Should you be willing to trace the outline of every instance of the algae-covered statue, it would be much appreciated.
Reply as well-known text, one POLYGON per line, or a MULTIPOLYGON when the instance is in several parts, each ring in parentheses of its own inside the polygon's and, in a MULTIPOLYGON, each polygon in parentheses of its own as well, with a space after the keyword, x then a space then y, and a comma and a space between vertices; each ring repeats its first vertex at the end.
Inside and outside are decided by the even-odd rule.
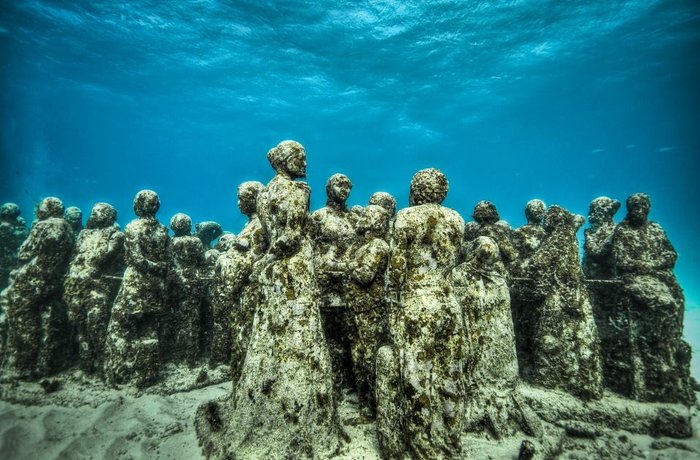
POLYGON ((475 205, 472 216, 473 220, 465 225, 464 237, 465 247, 469 247, 468 243, 480 236, 487 236, 493 239, 498 245, 502 262, 507 268, 518 256, 517 251, 513 245, 511 238, 511 229, 505 222, 501 220, 495 205, 489 201, 482 200, 475 205))
POLYGON ((6 315, 7 325, 7 343, 4 360, 7 372, 22 379, 33 379, 60 371, 71 364, 70 328, 65 304, 62 299, 63 276, 66 272, 74 246, 74 240, 70 226, 63 217, 64 206, 58 198, 50 197, 41 201, 36 211, 36 218, 28 237, 19 249, 18 268, 12 271, 9 284, 0 297, 0 304, 6 315))
POLYGON ((526 259, 538 248, 544 238, 546 233, 543 224, 546 211, 546 205, 542 200, 536 199, 532 199, 526 204, 525 213, 527 224, 513 231, 512 242, 515 249, 518 253, 519 259, 526 259))
POLYGON ((197 236, 201 241, 206 251, 210 249, 213 241, 220 237, 223 233, 223 229, 219 223, 212 221, 204 221, 196 224, 195 228, 195 232, 197 236))
POLYGON ((443 173, 436 169, 426 169, 415 173, 410 186, 410 207, 397 212, 391 237, 391 256, 387 273, 387 294, 391 309, 389 326, 394 345, 380 349, 377 364, 377 418, 379 439, 384 455, 390 458, 401 457, 405 451, 413 458, 458 458, 461 451, 460 435, 462 430, 464 394, 463 361, 465 334, 462 313, 449 281, 449 274, 457 263, 464 234, 464 220, 457 212, 440 205, 448 193, 448 182, 443 173), (392 371, 400 373, 397 379, 392 371))
POLYGON ((695 397, 690 384, 690 346, 682 339, 684 310, 684 297, 673 272, 677 255, 661 225, 648 220, 651 204, 649 197, 641 192, 630 196, 626 201, 627 215, 614 231, 611 251, 614 273, 621 281, 621 299, 628 312, 628 318, 619 329, 620 339, 626 341, 628 351, 626 388, 619 388, 624 394, 641 401, 694 403, 695 397))
POLYGON ((350 333, 349 326, 352 321, 347 312, 347 300, 345 291, 347 272, 347 251, 354 239, 356 214, 348 210, 346 203, 353 185, 347 176, 340 174, 335 174, 328 179, 326 185, 327 205, 311 214, 311 232, 314 256, 314 268, 319 289, 322 318, 325 334, 332 360, 337 384, 351 380, 351 375, 348 371, 350 359, 350 333))
POLYGON ((167 303, 161 327, 161 354, 164 361, 184 362, 190 366, 194 366, 201 353, 202 317, 206 296, 205 263, 205 251, 201 240, 192 234, 192 222, 190 217, 183 213, 177 213, 171 218, 170 227, 174 234, 169 246, 169 267, 167 279, 167 303))
POLYGON ((83 230, 83 221, 82 223, 83 215, 82 211, 79 207, 72 206, 65 209, 64 213, 64 217, 71 227, 73 232, 74 237, 76 241, 81 230, 83 230))
POLYGON ((528 367, 526 375, 531 381, 548 388, 560 388, 584 399, 599 399, 602 395, 602 385, 600 345, 589 299, 579 261, 578 241, 575 234, 584 222, 583 216, 573 214, 559 206, 551 206, 547 211, 545 219, 546 238, 532 256, 527 275, 533 280, 535 294, 540 300, 533 303, 531 338, 531 355, 522 365, 528 367))
POLYGON ((260 291, 260 302, 255 313, 249 344, 239 379, 230 397, 223 401, 215 401, 199 406, 196 422, 196 429, 205 454, 208 458, 328 458, 338 449, 340 429, 334 397, 333 378, 329 353, 324 339, 318 303, 318 290, 314 278, 312 246, 304 225, 308 217, 310 191, 308 184, 294 180, 305 177, 306 153, 302 145, 294 141, 284 141, 268 152, 268 159, 277 173, 257 198, 257 212, 268 243, 266 255, 256 263, 253 269, 260 291))
POLYGON ((108 203, 98 203, 93 206, 85 229, 80 232, 76 246, 75 255, 71 262, 67 277, 64 284, 64 296, 76 336, 78 347, 79 366, 85 373, 102 373, 104 349, 112 305, 119 288, 119 281, 124 269, 124 235, 116 222, 117 210, 108 203))
POLYGON ((17 268, 19 247, 26 238, 28 233, 24 219, 20 217, 21 211, 18 205, 14 203, 4 203, 0 208, 0 291, 4 289, 8 284, 10 272, 17 268))
POLYGON ((372 194, 369 200, 369 205, 375 205, 380 206, 387 210, 392 220, 394 219, 396 212, 396 199, 389 193, 380 191, 372 194))
POLYGON ((265 253, 265 237, 257 213, 257 198, 264 185, 256 181, 248 181, 238 185, 238 206, 242 213, 248 217, 248 221, 238 236, 232 240, 230 245, 222 254, 216 262, 214 273, 212 306, 214 315, 210 364, 231 363, 233 380, 238 377, 243 362, 257 302, 254 295, 259 290, 252 286, 251 276, 253 264, 265 253))
POLYGON ((623 393, 629 376, 627 358, 629 354, 627 339, 621 339, 618 328, 623 327, 626 320, 626 313, 620 301, 619 286, 614 279, 612 256, 612 244, 615 226, 613 219, 621 204, 618 200, 603 196, 593 199, 589 206, 588 221, 590 225, 584 232, 585 237, 582 267, 587 281, 587 286, 601 344, 604 386, 623 393))
POLYGON ((376 408, 375 382, 376 378, 375 365, 377 351, 381 345, 387 341, 387 314, 385 297, 385 274, 389 257, 389 246, 385 239, 391 216, 385 208, 375 205, 369 205, 361 211, 357 225, 358 240, 351 245, 348 252, 352 257, 348 264, 347 294, 348 302, 348 309, 352 319, 351 347, 353 370, 361 414, 372 418, 376 408))
POLYGON ((144 387, 154 384, 159 377, 160 363, 160 325, 164 314, 166 293, 166 279, 168 268, 168 251, 169 239, 166 228, 155 218, 160 206, 159 196, 151 190, 141 190, 134 199, 134 211, 138 217, 127 225, 125 231, 125 258, 127 266, 121 286, 113 307, 108 330, 104 371, 107 381, 113 384, 131 383, 139 387, 144 387))
POLYGON ((514 434, 522 417, 517 412, 518 406, 514 399, 519 377, 509 292, 497 244, 489 237, 481 236, 475 240, 466 260, 452 270, 451 277, 456 297, 462 308, 468 339, 465 344, 466 366, 465 375, 466 389, 465 408, 466 430, 474 432, 485 430, 498 439, 514 434))

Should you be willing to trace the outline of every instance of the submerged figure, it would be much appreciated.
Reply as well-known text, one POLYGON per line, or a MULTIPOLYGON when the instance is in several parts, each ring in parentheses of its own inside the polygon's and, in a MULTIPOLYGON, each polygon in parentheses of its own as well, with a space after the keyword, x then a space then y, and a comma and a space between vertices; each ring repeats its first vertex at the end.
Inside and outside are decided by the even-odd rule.
POLYGON ((627 358, 629 353, 627 340, 621 340, 617 331, 626 319, 617 283, 615 284, 612 259, 612 242, 615 229, 613 217, 620 207, 620 201, 606 197, 598 197, 590 203, 588 219, 590 227, 584 230, 585 238, 582 268, 587 281, 587 286, 601 343, 604 386, 623 393, 629 377, 627 358))
POLYGON ((501 221, 497 210, 494 204, 488 201, 480 201, 475 206, 471 217, 475 220, 466 224, 464 234, 465 248, 469 248, 469 243, 480 236, 487 236, 493 239, 498 245, 502 262, 505 267, 509 267, 511 263, 517 259, 518 254, 511 240, 511 228, 503 221, 501 221))
POLYGON ((518 412, 520 407, 515 401, 518 378, 518 363, 516 354, 514 330, 511 313, 509 292, 497 244, 491 238, 482 236, 473 241, 473 249, 465 261, 453 269, 451 277, 456 297, 462 308, 468 338, 465 349, 467 366, 465 371, 466 393, 466 429, 473 432, 486 430, 497 439, 513 435, 522 417, 518 412))
POLYGON ((689 405, 696 400, 690 381, 690 368, 691 348, 683 339, 684 297, 673 272, 677 255, 661 225, 648 220, 651 205, 649 197, 641 192, 627 198, 627 215, 614 231, 612 245, 612 257, 614 273, 622 280, 620 296, 629 317, 619 327, 620 340, 627 341, 628 349, 626 388, 618 388, 622 393, 638 400, 660 402, 679 402, 689 405))
POLYGON ((547 211, 545 219, 546 237, 534 254, 528 269, 529 278, 533 280, 535 295, 541 300, 533 303, 532 320, 531 355, 522 365, 528 367, 526 375, 532 381, 547 388, 560 388, 584 399, 599 399, 602 395, 602 385, 600 345, 589 299, 579 261, 578 241, 575 234, 584 222, 583 217, 571 213, 559 206, 552 206, 547 211))
POLYGON ((238 186, 238 206, 242 213, 248 217, 248 221, 238 236, 232 240, 229 246, 217 260, 214 272, 213 304, 213 334, 210 364, 230 363, 234 382, 240 373, 248 342, 255 309, 258 303, 255 299, 256 288, 251 287, 250 277, 253 265, 265 252, 265 239, 257 212, 256 200, 260 191, 264 189, 264 185, 256 181, 247 181, 238 186))
POLYGON ((18 249, 27 237, 28 233, 24 219, 20 218, 21 210, 15 203, 4 203, 0 208, 0 292, 8 285, 10 272, 16 268, 18 263, 18 249))
POLYGON ((159 329, 164 312, 166 291, 165 287, 168 264, 168 249, 169 239, 166 228, 156 219, 156 214, 160 207, 160 200, 155 192, 148 190, 141 190, 134 199, 134 211, 138 217, 127 225, 125 231, 125 257, 127 266, 121 286, 114 304, 108 330, 104 373, 109 383, 116 384, 131 383, 139 387, 144 387, 154 384, 159 377, 160 361, 159 329))
POLYGON ((464 232, 464 221, 457 212, 440 205, 448 193, 448 181, 438 169, 425 169, 416 173, 411 181, 410 194, 411 206, 398 212, 391 238, 391 257, 387 274, 387 294, 390 304, 390 331, 394 344, 389 350, 380 349, 377 365, 378 434, 384 455, 391 458, 402 455, 402 451, 408 452, 411 458, 459 458, 461 450, 460 436, 462 428, 464 394, 463 389, 463 356, 465 333, 461 310, 454 296, 448 276, 457 263, 464 232), (378 373, 398 369, 399 379, 378 373), (391 388, 386 385, 400 380, 400 388, 391 388), (398 359, 398 364, 392 366, 388 359, 398 359), (398 408, 386 407, 398 403, 398 408))
POLYGON ((395 217, 396 211, 396 199, 389 193, 379 191, 381 192, 376 192, 370 197, 368 205, 375 205, 380 206, 386 210, 389 214, 392 221, 395 217))
POLYGON ((513 233, 513 245, 518 254, 520 259, 528 258, 539 246, 544 238, 546 233, 543 224, 546 211, 546 204, 541 200, 537 199, 533 199, 526 204, 525 213, 527 224, 517 229, 513 233))
POLYGON ((339 386, 344 382, 352 380, 350 369, 351 365, 350 339, 352 318, 348 315, 345 289, 347 273, 347 251, 355 237, 355 213, 349 212, 346 203, 353 185, 344 174, 335 174, 328 179, 326 185, 327 203, 325 207, 314 212, 311 216, 311 227, 314 256, 314 269, 320 292, 320 304, 324 330, 333 363, 336 380, 339 386))
POLYGON ((216 222, 212 221, 207 221, 196 224, 195 229, 196 235, 201 241, 206 251, 207 250, 211 249, 212 242, 218 238, 223 234, 223 230, 220 224, 216 222))
POLYGON ((62 298, 63 277, 66 272, 74 246, 74 242, 70 226, 63 218, 63 204, 58 198, 50 197, 41 201, 36 212, 36 219, 28 237, 19 249, 18 268, 12 271, 9 284, 0 297, 0 304, 5 312, 7 321, 7 346, 5 352, 5 364, 10 372, 17 373, 19 378, 32 379, 59 371, 71 365, 70 329, 66 308, 62 298))
POLYGON ((376 408, 375 387, 376 374, 375 367, 377 350, 387 339, 387 314, 385 296, 385 274, 389 257, 389 247, 385 239, 391 216, 383 207, 370 205, 362 210, 357 226, 358 240, 350 246, 348 253, 353 255, 348 264, 347 296, 348 300, 348 308, 353 320, 353 332, 350 337, 354 379, 357 389, 361 413, 367 416, 373 416, 376 408))
POLYGON ((170 264, 168 273, 166 313, 161 324, 162 359, 186 363, 190 366, 194 366, 201 353, 202 315, 206 294, 206 281, 204 277, 206 270, 204 248, 200 239, 192 234, 192 221, 186 214, 178 213, 173 216, 170 222, 170 228, 175 233, 169 244, 170 264))
POLYGON ((124 269, 124 236, 116 222, 117 213, 114 207, 106 203, 97 203, 93 207, 85 229, 80 232, 76 247, 76 254, 71 263, 64 285, 64 296, 76 336, 78 347, 80 368, 87 373, 102 372, 105 343, 112 305, 119 288, 119 281, 124 269))
POLYGON ((82 229, 83 231, 83 225, 82 221, 83 215, 81 209, 74 206, 72 206, 65 209, 64 216, 65 220, 68 222, 72 229, 74 238, 77 240, 79 234, 82 229))
POLYGON ((339 446, 339 424, 334 397, 333 378, 330 359, 323 335, 313 268, 313 256, 309 236, 304 230, 308 213, 310 190, 306 183, 293 180, 305 176, 306 154, 302 145, 293 141, 284 141, 268 152, 268 160, 278 173, 258 196, 257 211, 268 242, 267 254, 255 264, 252 275, 258 277, 260 301, 255 313, 249 344, 239 379, 231 396, 224 403, 212 402, 200 406, 197 416, 196 427, 205 455, 211 458, 328 458, 339 446))

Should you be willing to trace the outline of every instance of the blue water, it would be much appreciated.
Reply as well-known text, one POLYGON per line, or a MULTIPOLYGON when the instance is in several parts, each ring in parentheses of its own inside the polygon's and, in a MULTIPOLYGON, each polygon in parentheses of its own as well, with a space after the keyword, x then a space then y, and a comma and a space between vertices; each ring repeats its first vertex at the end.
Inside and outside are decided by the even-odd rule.
POLYGON ((349 203, 363 205, 374 190, 389 190, 405 207, 409 181, 414 171, 431 166, 442 168, 452 184, 446 204, 469 218, 474 202, 484 198, 496 202, 503 217, 516 227, 524 223, 523 205, 534 196, 585 215, 591 199, 604 194, 620 199, 640 190, 652 195, 652 218, 664 226, 681 256, 676 269, 692 310, 700 304, 700 192, 696 180, 700 158, 700 4, 696 1, 500 1, 494 2, 420 1, 304 2, 224 1, 164 2, 67 2, 4 0, 0 8, 0 172, 0 200, 20 203, 29 221, 33 204, 43 196, 54 195, 88 212, 94 201, 109 201, 118 207, 122 224, 132 219, 131 200, 138 190, 151 187, 162 196, 160 219, 166 223, 175 212, 189 213, 195 221, 214 219, 236 232, 244 222, 236 207, 235 188, 243 180, 257 179, 266 182, 273 176, 264 154, 282 139, 296 139, 307 147, 314 209, 324 204, 324 180, 334 172, 346 172, 355 184, 349 203))

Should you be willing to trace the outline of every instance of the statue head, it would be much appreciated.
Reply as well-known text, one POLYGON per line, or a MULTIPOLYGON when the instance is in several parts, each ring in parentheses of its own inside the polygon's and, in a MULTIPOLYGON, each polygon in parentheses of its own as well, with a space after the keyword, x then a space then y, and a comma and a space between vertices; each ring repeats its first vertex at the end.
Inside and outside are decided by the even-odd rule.
POLYGON ((326 183, 326 191, 328 203, 335 203, 344 205, 350 194, 352 188, 352 184, 350 180, 346 175, 337 173, 331 176, 326 183))
POLYGON ((651 202, 649 196, 643 193, 635 193, 627 198, 626 202, 627 214, 626 219, 631 225, 636 227, 646 225, 651 206, 651 202))
POLYGON ((396 199, 389 193, 379 191, 381 192, 376 192, 370 197, 369 202, 370 205, 376 205, 381 206, 389 212, 391 217, 395 216, 396 210, 396 199))
POLYGON ((542 200, 536 199, 532 199, 526 204, 525 213, 526 218, 529 224, 537 225, 541 225, 543 222, 546 210, 546 205, 542 200))
POLYGON ((593 226, 597 226, 605 224, 613 224, 613 217, 622 204, 617 200, 604 196, 593 199, 589 206, 589 212, 588 217, 589 223, 593 226))
POLYGON ((62 217, 64 210, 64 206, 61 200, 57 198, 53 197, 49 197, 44 199, 40 202, 36 211, 36 216, 38 220, 44 220, 50 218, 62 217))
POLYGON ((304 178, 306 175, 306 153, 304 147, 297 141, 287 140, 280 143, 275 147, 269 150, 267 154, 268 161, 278 174, 285 175, 292 179, 299 178, 304 178))
POLYGON ((17 204, 8 202, 3 204, 0 208, 0 219, 8 221, 14 221, 20 216, 21 212, 19 207, 17 204))
POLYGON ((495 205, 491 201, 482 200, 477 203, 474 208, 472 216, 473 220, 479 224, 483 225, 486 224, 494 224, 501 220, 495 205))
POLYGON ((219 240, 217 247, 221 252, 225 252, 233 248, 236 243, 237 239, 236 235, 232 233, 228 232, 223 234, 222 234, 219 240))
POLYGON ((447 196, 449 184, 445 176, 440 170, 433 168, 430 168, 421 170, 414 174, 410 184, 409 199, 410 205, 414 206, 431 203, 436 204, 441 204, 447 196))
POLYGON ((138 192, 134 200, 134 205, 133 203, 134 210, 137 216, 143 218, 155 218, 155 216, 160 207, 160 201, 157 193, 151 190, 143 190, 138 192))
POLYGON ((71 226, 73 228, 78 230, 82 228, 82 211, 78 207, 72 206, 65 209, 64 214, 64 218, 71 226))
POLYGON ((545 229, 549 232, 559 229, 568 229, 575 234, 585 221, 584 217, 580 215, 572 213, 562 207, 554 204, 547 209, 544 222, 545 229))
POLYGON ((260 191, 264 189, 264 185, 260 182, 256 181, 247 181, 240 184, 237 190, 238 206, 243 214, 249 217, 256 213, 257 208, 256 203, 257 197, 260 191))
POLYGON ((116 221, 117 217, 117 211, 113 206, 107 203, 96 203, 92 208, 91 212, 86 225, 88 229, 93 229, 106 228, 113 225, 116 221))
POLYGON ((191 218, 187 215, 183 213, 176 213, 171 219, 170 223, 170 227, 176 237, 185 236, 191 236, 192 222, 191 218))
POLYGON ((377 205, 369 205, 358 212, 360 216, 357 225, 357 233, 363 235, 368 233, 376 237, 384 237, 388 231, 391 218, 391 216, 385 208, 377 205))
POLYGON ((196 224, 195 229, 197 236, 201 240, 203 244, 206 249, 210 248, 211 242, 223 234, 222 226, 218 223, 213 221, 207 221, 196 224))

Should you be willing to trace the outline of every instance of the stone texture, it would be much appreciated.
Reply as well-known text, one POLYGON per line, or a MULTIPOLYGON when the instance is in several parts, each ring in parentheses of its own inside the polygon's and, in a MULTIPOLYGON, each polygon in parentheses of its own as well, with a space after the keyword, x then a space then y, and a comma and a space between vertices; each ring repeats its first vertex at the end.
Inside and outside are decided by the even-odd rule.
POLYGON ((13 203, 4 203, 0 208, 0 292, 8 285, 10 272, 16 268, 18 264, 18 250, 21 245, 28 236, 28 232, 24 219, 20 217, 21 211, 19 207, 13 203))
POLYGON ((64 214, 64 218, 69 224, 73 232, 73 237, 77 240, 79 233, 84 229, 82 221, 83 216, 82 209, 72 206, 65 209, 64 214))
POLYGON ((487 236, 493 239, 498 245, 502 262, 504 266, 509 267, 511 263, 517 259, 518 255, 511 239, 511 230, 508 224, 501 220, 494 204, 488 201, 480 201, 475 205, 472 216, 473 220, 465 225, 464 236, 465 247, 468 247, 468 243, 480 236, 487 236))
POLYGON ((78 347, 79 366, 86 373, 102 373, 105 341, 113 302, 118 291, 124 268, 124 234, 116 223, 117 211, 108 203, 97 203, 93 207, 85 229, 81 231, 77 241, 75 255, 71 262, 64 285, 64 295, 78 347))

